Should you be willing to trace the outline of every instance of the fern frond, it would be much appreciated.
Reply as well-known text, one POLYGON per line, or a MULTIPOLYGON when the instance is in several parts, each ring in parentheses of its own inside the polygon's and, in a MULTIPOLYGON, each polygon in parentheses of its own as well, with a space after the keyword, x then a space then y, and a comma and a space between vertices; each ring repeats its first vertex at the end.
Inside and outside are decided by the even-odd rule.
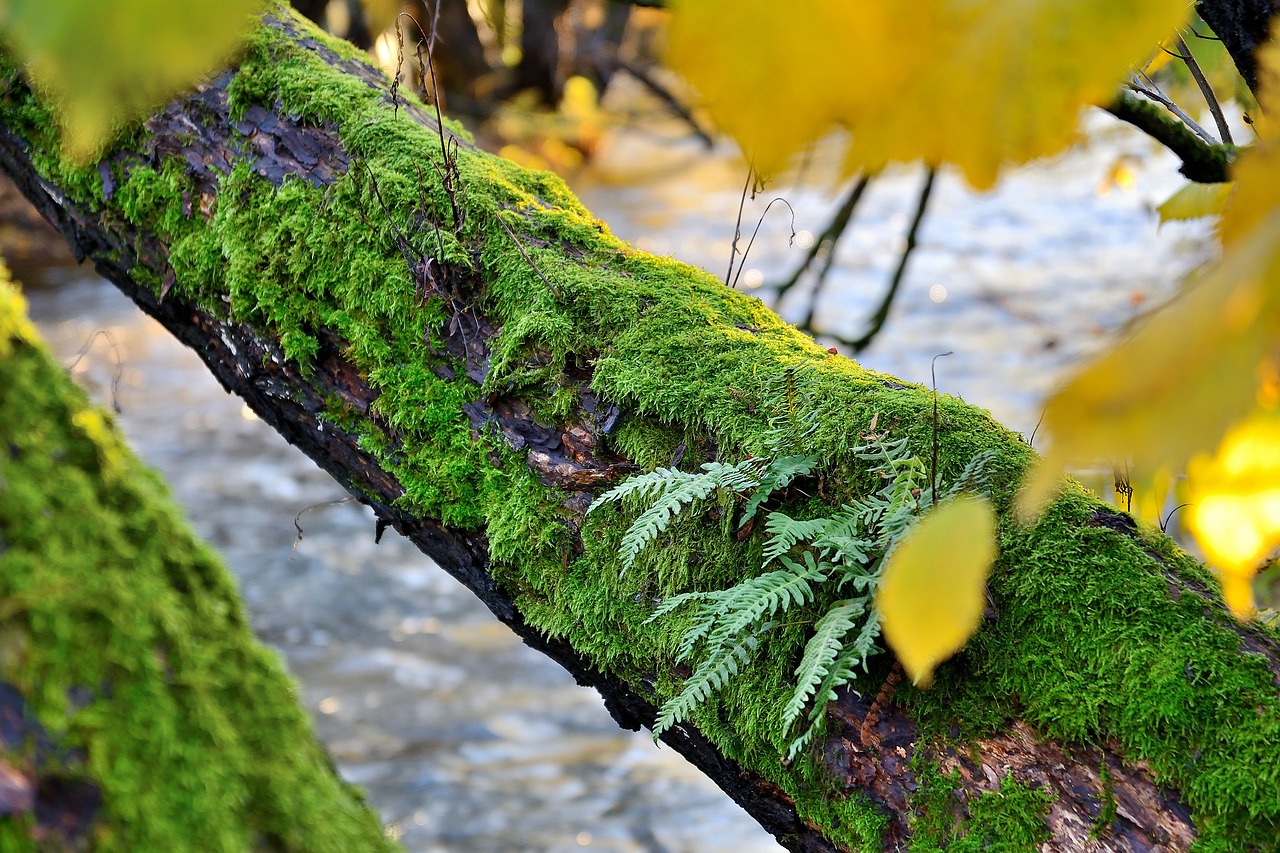
POLYGON ((783 708, 782 723, 784 730, 788 730, 801 715, 818 686, 830 672, 832 666, 843 647, 845 635, 854 628, 854 619, 866 612, 867 598, 857 598, 838 602, 814 625, 814 633, 806 645, 802 659, 795 672, 797 682, 791 697, 783 708))
POLYGON ((804 521, 794 519, 782 512, 770 512, 766 518, 765 529, 769 537, 764 546, 764 561, 766 565, 780 556, 787 553, 800 542, 810 541, 824 532, 833 520, 829 518, 822 518, 804 521))
POLYGON ((734 465, 725 465, 718 463, 712 463, 720 466, 717 471, 717 475, 720 486, 729 491, 741 494, 749 491, 759 486, 764 476, 764 471, 771 461, 766 458, 748 458, 734 465))
POLYGON ((725 482, 739 475, 738 466, 712 462, 703 464, 699 473, 682 472, 672 469, 658 469, 650 474, 628 480, 598 498, 593 507, 606 500, 618 500, 629 494, 657 495, 655 502, 638 516, 624 535, 620 547, 619 554, 624 571, 630 569, 640 551, 666 529, 677 514, 689 503, 705 498, 718 488, 724 487, 725 482), (643 481, 638 487, 627 488, 633 481, 643 481))
POLYGON ((906 437, 893 440, 876 438, 865 444, 856 446, 853 451, 856 458, 868 461, 879 462, 878 470, 896 471, 901 464, 911 458, 906 437))
POLYGON ((662 705, 653 729, 655 739, 673 725, 685 720, 696 707, 706 701, 712 693, 724 687, 732 677, 738 673, 741 666, 746 664, 758 646, 758 640, 753 636, 747 636, 734 646, 726 648, 704 660, 685 683, 677 696, 662 705))
POLYGON ((714 592, 692 591, 671 596, 662 601, 651 615, 645 620, 644 624, 648 624, 673 611, 685 603, 690 601, 712 599, 719 593, 714 592))
POLYGON ((807 603, 815 598, 812 584, 824 582, 832 566, 828 563, 816 561, 811 552, 805 552, 803 566, 784 556, 780 558, 785 568, 745 580, 727 590, 715 628, 707 639, 711 655, 726 646, 763 619, 788 610, 791 606, 807 603))
POLYGON ((700 474, 680 471, 676 469, 660 467, 651 472, 631 477, 597 497, 588 509, 588 514, 608 502, 616 502, 630 495, 637 495, 643 499, 650 499, 678 485, 699 478, 700 474))
POLYGON ((846 642, 831 664, 828 671, 815 690, 813 701, 807 718, 809 723, 805 731, 789 745, 787 756, 792 761, 806 749, 818 730, 826 705, 837 698, 837 691, 854 679, 856 668, 860 665, 865 672, 867 659, 878 651, 874 641, 880 632, 878 616, 873 612, 868 614, 861 629, 851 642, 846 642))
POLYGON ((773 458, 762 472, 762 477, 743 509, 741 524, 745 525, 754 516, 760 505, 776 491, 786 488, 794 478, 810 474, 819 461, 819 457, 815 455, 793 455, 773 458))

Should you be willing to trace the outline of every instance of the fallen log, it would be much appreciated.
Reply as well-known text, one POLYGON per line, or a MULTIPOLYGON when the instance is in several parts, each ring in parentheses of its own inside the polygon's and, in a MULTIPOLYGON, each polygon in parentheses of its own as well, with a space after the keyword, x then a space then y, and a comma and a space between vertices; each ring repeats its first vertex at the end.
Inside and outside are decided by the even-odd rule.
MULTIPOLYGON (((637 471, 759 454, 769 421, 766 387, 783 375, 802 375, 822 457, 821 500, 835 506, 869 489, 869 472, 850 450, 875 423, 924 453, 936 443, 939 474, 954 476, 981 451, 991 451, 1002 527, 987 621, 967 649, 941 668, 929 691, 900 684, 885 654, 830 706, 814 749, 790 762, 777 722, 805 636, 788 625, 766 640, 766 653, 661 738, 702 769, 792 851, 948 847, 1067 850, 1275 849, 1280 832, 1280 644, 1276 631, 1230 618, 1212 576, 1164 537, 1071 486, 1034 528, 1017 525, 1009 513, 1013 489, 1034 452, 977 408, 882 375, 820 348, 753 300, 698 270, 630 249, 583 209, 559 180, 476 151, 464 132, 390 84, 360 56, 280 7, 265 17, 237 64, 120 139, 97 165, 77 168, 60 160, 53 119, 11 66, 0 102, 0 166, 96 268, 203 358, 220 382, 378 514, 471 589, 525 641, 598 690, 620 726, 648 726, 690 673, 677 659, 681 631, 651 617, 660 601, 681 591, 721 589, 760 571, 760 535, 735 535, 716 505, 696 509, 623 573, 617 551, 630 511, 586 511, 595 497, 637 471)), ((779 493, 775 505, 804 500, 779 493)))

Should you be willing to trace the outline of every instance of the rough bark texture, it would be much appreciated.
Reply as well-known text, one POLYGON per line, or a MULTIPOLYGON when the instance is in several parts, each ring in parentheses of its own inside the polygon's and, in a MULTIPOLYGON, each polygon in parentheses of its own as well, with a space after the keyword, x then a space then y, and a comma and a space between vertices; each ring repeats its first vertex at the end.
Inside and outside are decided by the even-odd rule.
POLYGON ((1200 15, 1222 41, 1249 87, 1256 91, 1259 83, 1258 64, 1255 56, 1257 49, 1269 39, 1273 20, 1280 7, 1271 0, 1199 0, 1196 7, 1200 15))
MULTIPOLYGON (((381 75, 281 10, 268 17, 242 63, 164 110, 90 171, 60 164, 48 117, 12 70, 0 106, 0 164, 73 247, 204 359, 221 383, 471 590, 511 629, 598 691, 619 725, 639 729, 688 671, 671 659, 672 642, 646 621, 652 596, 697 586, 702 575, 759 572, 749 541, 723 543, 714 514, 663 548, 680 581, 645 579, 639 565, 617 580, 617 522, 585 516, 593 496, 637 470, 746 452, 766 421, 752 377, 801 363, 817 383, 823 445, 842 460, 820 486, 838 500, 858 474, 846 450, 875 417, 925 447, 935 432, 949 471, 983 448, 997 450, 1008 490, 1032 454, 973 407, 946 398, 934 423, 929 394, 826 354, 759 306, 696 271, 640 255, 613 241, 552 178, 520 172, 441 135, 428 109, 389 93, 381 75), (408 384, 433 390, 420 404, 392 404, 408 384), (406 324, 410 349, 379 355, 406 324), (254 242, 287 227, 292 245, 254 242), (456 456, 466 474, 439 473, 456 456), (385 309, 400 287, 411 297, 385 309)), ((1102 504, 1071 491, 1036 529, 1004 521, 989 620, 969 649, 941 671, 932 691, 914 691, 882 663, 828 709, 828 730, 811 756, 785 763, 763 728, 778 716, 745 688, 662 736, 794 851, 1004 844, 1016 849, 1179 850, 1199 839, 1226 849, 1273 846, 1280 835, 1280 644, 1275 633, 1231 621, 1207 575, 1166 540, 1102 504)), ((794 659, 763 666, 786 680, 794 659)))

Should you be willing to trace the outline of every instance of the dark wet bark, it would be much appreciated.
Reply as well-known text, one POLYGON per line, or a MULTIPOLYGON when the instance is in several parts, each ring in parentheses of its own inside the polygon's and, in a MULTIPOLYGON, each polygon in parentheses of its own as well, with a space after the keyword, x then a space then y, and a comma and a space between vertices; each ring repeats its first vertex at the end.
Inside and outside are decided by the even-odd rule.
POLYGON ((557 26, 558 21, 567 8, 569 0, 523 0, 522 9, 521 59, 516 71, 514 86, 516 90, 533 89, 545 104, 554 106, 560 102, 564 79, 561 68, 561 49, 557 26))
POLYGON ((1259 84, 1257 50, 1270 36, 1272 24, 1280 5, 1270 0, 1198 0, 1197 10, 1202 18, 1222 41, 1249 87, 1257 92, 1259 84))
POLYGON ((291 5, 307 18, 319 25, 323 26, 328 0, 291 0, 291 5))
MULTIPOLYGON (((163 240, 115 210, 109 181, 100 208, 78 203, 35 171, 31 141, 0 125, 0 166, 67 239, 77 257, 92 261, 102 273, 201 357, 223 386, 244 398, 257 414, 375 511, 381 525, 394 527, 468 587, 527 644, 558 661, 582 684, 596 688, 618 724, 632 730, 651 724, 656 713, 650 698, 611 673, 600 671, 574 647, 535 631, 491 573, 486 536, 473 530, 454 529, 396 506, 403 488, 350 434, 320 419, 335 396, 366 417, 377 393, 344 355, 344 343, 321 330, 319 350, 307 375, 283 355, 280 342, 252 327, 225 319, 171 292, 165 299, 140 282, 147 271, 159 281, 172 277, 163 240)), ((837 788, 868 797, 888 819, 883 842, 891 850, 909 838, 909 799, 918 782, 910 764, 919 749, 956 774, 956 814, 1008 776, 1044 787, 1056 796, 1048 821, 1054 838, 1045 849, 1079 850, 1097 825, 1105 796, 1098 768, 1110 768, 1109 795, 1118 805, 1113 821, 1087 845, 1093 850, 1182 850, 1196 837, 1187 810, 1176 794, 1155 784, 1143 764, 1126 760, 1117 744, 1077 745, 1046 739, 1016 721, 992 737, 950 751, 924 742, 909 711, 897 703, 891 682, 876 697, 847 694, 829 709, 833 723, 822 755, 837 788)), ((276 185, 292 175, 322 186, 348 170, 348 159, 333 129, 300 124, 297 118, 258 107, 232 119, 226 91, 235 71, 229 71, 151 119, 135 150, 112 156, 123 169, 178 156, 185 161, 200 193, 183 206, 187 216, 208 216, 230 163, 252 151, 257 174, 276 185)), ((527 450, 527 463, 543 482, 564 488, 564 520, 576 535, 593 492, 634 470, 629 461, 602 451, 599 441, 617 419, 617 407, 580 391, 580 420, 555 429, 538 423, 521 397, 501 394, 475 401, 466 411, 477 431, 495 427, 511 449, 527 450)), ((731 761, 692 725, 670 728, 662 738, 715 781, 792 851, 840 850, 829 838, 831 828, 807 823, 782 789, 731 761)), ((478 306, 464 301, 478 290, 424 265, 415 271, 420 287, 460 299, 455 320, 434 344, 452 353, 467 372, 483 376, 496 329, 478 306)), ((267 22, 344 72, 382 90, 386 81, 365 66, 339 58, 290 20, 267 22)), ((1276 662, 1277 649, 1242 629, 1242 644, 1276 662)), ((589 390, 590 366, 570 366, 566 384, 589 390)), ((399 110, 432 127, 428 112, 401 104, 399 110)), ((331 210, 322 215, 348 218, 352 211, 331 210)), ((1097 523, 1124 526, 1107 516, 1097 523)))

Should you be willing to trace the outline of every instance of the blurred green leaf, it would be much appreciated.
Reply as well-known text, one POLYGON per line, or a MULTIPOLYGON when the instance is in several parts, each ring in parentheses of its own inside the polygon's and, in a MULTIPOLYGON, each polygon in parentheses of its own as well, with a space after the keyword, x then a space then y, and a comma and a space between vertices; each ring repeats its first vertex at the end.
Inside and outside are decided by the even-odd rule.
POLYGON ((8 47, 28 66, 35 85, 57 103, 67 158, 82 162, 93 158, 123 121, 142 116, 228 59, 265 5, 259 0, 0 0, 0 31, 8 47))

